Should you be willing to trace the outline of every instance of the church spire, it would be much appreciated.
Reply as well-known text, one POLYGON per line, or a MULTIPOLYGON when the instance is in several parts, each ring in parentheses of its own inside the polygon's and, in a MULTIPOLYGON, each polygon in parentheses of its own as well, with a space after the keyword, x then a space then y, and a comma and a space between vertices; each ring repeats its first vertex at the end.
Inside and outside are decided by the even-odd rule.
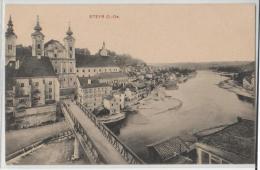
POLYGON ((69 21, 68 29, 66 33, 69 37, 70 36, 74 33, 71 31, 70 23, 69 21))
POLYGON ((15 35, 13 28, 13 24, 12 19, 10 14, 9 20, 7 25, 8 27, 6 32, 6 36, 13 35, 15 35))
POLYGON ((41 31, 42 29, 39 23, 39 16, 37 15, 36 27, 35 25, 34 30, 36 31, 41 31))
POLYGON ((105 42, 103 41, 102 49, 105 49, 105 42))

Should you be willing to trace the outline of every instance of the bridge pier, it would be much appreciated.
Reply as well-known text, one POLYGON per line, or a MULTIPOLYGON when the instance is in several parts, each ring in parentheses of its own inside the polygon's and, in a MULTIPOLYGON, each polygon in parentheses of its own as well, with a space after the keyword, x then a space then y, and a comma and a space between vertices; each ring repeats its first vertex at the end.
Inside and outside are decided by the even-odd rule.
POLYGON ((79 142, 77 138, 75 136, 74 141, 74 149, 73 154, 71 159, 74 160, 78 160, 80 158, 79 151, 79 142))

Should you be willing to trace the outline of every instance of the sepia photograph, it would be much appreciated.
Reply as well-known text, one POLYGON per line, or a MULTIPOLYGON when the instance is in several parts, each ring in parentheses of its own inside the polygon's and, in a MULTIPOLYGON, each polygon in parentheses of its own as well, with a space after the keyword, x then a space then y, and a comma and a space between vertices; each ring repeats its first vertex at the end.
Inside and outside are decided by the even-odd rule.
POLYGON ((4 158, 5 166, 36 165, 142 165, 201 165, 230 164, 257 165, 257 109, 258 105, 257 86, 257 66, 258 58, 256 42, 257 24, 256 3, 153 4, 13 4, 5 4, 3 25, 4 69, 4 138, 4 158))

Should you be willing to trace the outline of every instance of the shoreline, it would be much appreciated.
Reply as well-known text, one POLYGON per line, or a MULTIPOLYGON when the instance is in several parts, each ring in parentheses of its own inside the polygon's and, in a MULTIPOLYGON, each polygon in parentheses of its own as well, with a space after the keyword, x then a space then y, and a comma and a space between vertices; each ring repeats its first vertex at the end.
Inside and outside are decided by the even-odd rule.
POLYGON ((255 97, 253 94, 253 93, 248 92, 248 90, 244 89, 245 88, 239 86, 235 84, 234 84, 233 80, 229 79, 222 81, 217 84, 220 88, 228 90, 230 92, 232 92, 239 96, 241 96, 246 98, 253 99, 254 101, 255 97))

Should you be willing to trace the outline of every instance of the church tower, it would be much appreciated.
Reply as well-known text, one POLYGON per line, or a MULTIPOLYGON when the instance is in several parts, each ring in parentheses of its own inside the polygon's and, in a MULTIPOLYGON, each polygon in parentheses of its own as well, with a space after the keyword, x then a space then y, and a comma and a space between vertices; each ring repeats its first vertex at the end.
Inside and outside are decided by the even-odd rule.
POLYGON ((108 51, 107 51, 105 46, 105 42, 103 42, 102 48, 101 48, 99 53, 101 57, 102 56, 108 56, 108 51))
POLYGON ((64 39, 64 43, 66 51, 65 57, 71 59, 75 59, 75 38, 72 36, 73 32, 71 30, 70 24, 66 33, 67 35, 64 39))
POLYGON ((39 57, 44 56, 44 35, 41 31, 42 29, 39 23, 39 18, 37 15, 37 19, 36 26, 34 28, 35 32, 31 34, 32 40, 32 56, 37 56, 37 58, 41 58, 39 57))
POLYGON ((5 46, 6 46, 5 49, 6 60, 5 63, 8 64, 10 60, 11 61, 15 61, 16 59, 16 43, 17 37, 15 33, 14 34, 12 19, 10 15, 10 17, 7 25, 7 27, 8 25, 7 30, 5 34, 6 39, 5 46))

